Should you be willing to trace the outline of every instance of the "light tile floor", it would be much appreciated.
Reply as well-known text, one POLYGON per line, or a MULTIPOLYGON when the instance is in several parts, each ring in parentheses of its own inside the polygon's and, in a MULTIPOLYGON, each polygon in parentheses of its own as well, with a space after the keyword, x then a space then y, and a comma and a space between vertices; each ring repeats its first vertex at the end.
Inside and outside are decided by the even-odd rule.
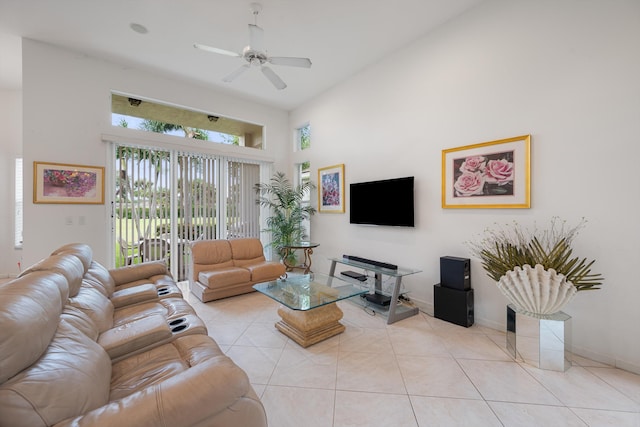
POLYGON ((541 370, 513 361, 505 351, 505 333, 476 325, 466 328, 442 321, 423 313, 390 325, 381 316, 373 316, 348 301, 338 303, 344 312, 345 333, 304 349, 278 331, 273 324, 280 319, 276 312, 278 304, 262 294, 254 293, 203 304, 187 291, 185 283, 181 283, 186 298, 206 322, 210 334, 233 360, 246 371, 267 412, 269 427, 340 427, 363 426, 371 427, 440 426, 627 426, 640 427, 640 376, 575 356, 572 367, 564 373, 541 370))

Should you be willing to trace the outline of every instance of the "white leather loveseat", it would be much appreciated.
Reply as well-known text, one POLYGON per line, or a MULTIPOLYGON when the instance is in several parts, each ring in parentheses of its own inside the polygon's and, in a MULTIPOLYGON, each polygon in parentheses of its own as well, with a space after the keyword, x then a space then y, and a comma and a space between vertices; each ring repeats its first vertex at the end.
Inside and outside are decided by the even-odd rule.
POLYGON ((190 289, 195 296, 204 302, 255 291, 252 286, 257 283, 275 280, 286 273, 285 265, 277 262, 266 261, 260 240, 256 238, 240 238, 227 240, 200 240, 191 244, 190 289))

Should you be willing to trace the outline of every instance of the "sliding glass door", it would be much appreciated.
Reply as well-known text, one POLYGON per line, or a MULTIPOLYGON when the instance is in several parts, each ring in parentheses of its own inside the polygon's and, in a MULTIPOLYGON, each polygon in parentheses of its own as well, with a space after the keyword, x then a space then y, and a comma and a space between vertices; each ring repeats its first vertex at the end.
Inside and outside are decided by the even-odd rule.
POLYGON ((261 163, 204 154, 121 145, 115 145, 116 171, 115 193, 113 211, 116 254, 116 267, 161 259, 165 259, 177 280, 187 280, 191 241, 202 239, 260 237, 259 207, 255 202, 254 185, 260 181, 261 163))

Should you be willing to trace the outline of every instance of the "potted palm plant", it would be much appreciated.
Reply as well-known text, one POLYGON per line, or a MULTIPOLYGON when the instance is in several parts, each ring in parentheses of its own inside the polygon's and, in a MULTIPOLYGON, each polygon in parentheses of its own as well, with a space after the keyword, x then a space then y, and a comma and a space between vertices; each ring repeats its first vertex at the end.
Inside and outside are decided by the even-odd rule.
POLYGON ((511 226, 494 229, 487 229, 482 239, 467 243, 472 254, 480 258, 484 269, 489 277, 496 281, 499 289, 507 299, 523 312, 535 315, 547 315, 560 311, 578 291, 599 289, 604 279, 600 274, 590 272, 595 261, 573 256, 572 243, 578 232, 587 222, 583 219, 577 226, 567 227, 564 221, 554 217, 549 228, 544 230, 525 230, 516 223, 511 226))
MULTIPOLYGON (((299 185, 293 186, 283 172, 276 172, 268 183, 259 183, 254 186, 257 196, 256 203, 270 209, 271 214, 266 220, 267 227, 265 231, 270 232, 272 239, 270 245, 282 259, 284 255, 283 247, 305 240, 308 236, 302 222, 315 214, 316 210, 311 206, 303 203, 305 197, 315 186, 312 182, 306 181, 299 185)), ((296 262, 296 256, 293 251, 288 255, 287 263, 293 266, 296 262)))

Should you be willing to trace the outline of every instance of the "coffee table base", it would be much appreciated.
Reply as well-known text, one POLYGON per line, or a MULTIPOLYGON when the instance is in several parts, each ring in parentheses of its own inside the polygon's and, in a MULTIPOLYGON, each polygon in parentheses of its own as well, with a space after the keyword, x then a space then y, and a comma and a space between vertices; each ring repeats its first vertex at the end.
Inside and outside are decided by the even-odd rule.
POLYGON ((346 328, 339 321, 343 316, 343 312, 334 302, 317 308, 305 311, 296 310, 292 310, 284 306, 279 306, 278 313, 282 320, 276 323, 275 327, 281 332, 303 347, 307 347, 343 332, 346 328))

